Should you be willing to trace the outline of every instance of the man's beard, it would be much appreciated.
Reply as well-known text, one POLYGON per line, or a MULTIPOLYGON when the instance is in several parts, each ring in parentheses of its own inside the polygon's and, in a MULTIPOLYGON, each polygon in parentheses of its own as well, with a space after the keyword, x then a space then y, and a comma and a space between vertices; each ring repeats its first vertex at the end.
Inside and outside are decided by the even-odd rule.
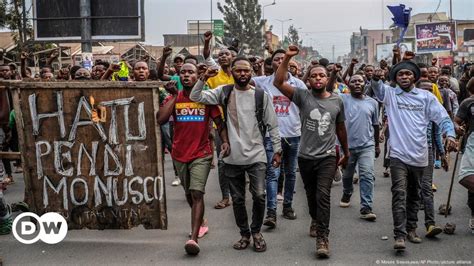
POLYGON ((240 87, 245 87, 249 84, 250 80, 251 79, 246 79, 246 81, 240 81, 239 79, 235 79, 234 77, 235 84, 236 84, 240 87))
POLYGON ((327 89, 324 87, 320 88, 316 89, 318 88, 311 88, 313 92, 317 93, 318 94, 324 93, 323 92, 327 89))

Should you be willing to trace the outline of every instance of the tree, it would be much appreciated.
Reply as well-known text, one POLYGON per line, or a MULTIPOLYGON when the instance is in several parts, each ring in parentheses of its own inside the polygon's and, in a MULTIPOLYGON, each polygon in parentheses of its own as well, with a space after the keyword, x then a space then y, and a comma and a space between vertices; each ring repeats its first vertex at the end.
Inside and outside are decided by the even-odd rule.
MULTIPOLYGON (((296 45, 300 47, 302 47, 302 40, 300 40, 299 33, 297 29, 297 28, 294 27, 294 25, 290 25, 288 29, 288 34, 289 35, 285 36, 283 43, 284 44, 290 45, 291 44, 296 45)), ((284 46, 286 45, 282 45, 284 46)), ((288 47, 284 47, 286 48, 288 47)))
POLYGON ((33 30, 31 24, 27 20, 24 26, 23 19, 23 15, 22 0, 0 0, 0 27, 10 29, 13 33, 13 37, 20 50, 27 41, 27 39, 31 38, 33 30))
POLYGON ((224 16, 224 38, 227 39, 237 38, 241 44, 241 48, 248 46, 251 54, 259 54, 263 53, 264 40, 263 33, 264 22, 261 18, 261 5, 258 4, 258 0, 226 0, 224 5, 218 2, 218 9, 224 16))

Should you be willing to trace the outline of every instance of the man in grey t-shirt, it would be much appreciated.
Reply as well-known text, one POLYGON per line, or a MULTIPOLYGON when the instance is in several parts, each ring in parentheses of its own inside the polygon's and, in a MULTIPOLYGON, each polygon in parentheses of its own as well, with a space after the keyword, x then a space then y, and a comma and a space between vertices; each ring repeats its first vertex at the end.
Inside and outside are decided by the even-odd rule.
MULTIPOLYGON (((335 144, 337 135, 342 147, 344 154, 338 164, 346 165, 349 155, 345 125, 344 126, 345 117, 342 99, 338 96, 327 91, 328 79, 328 70, 321 66, 316 66, 310 70, 308 81, 311 89, 307 90, 296 89, 284 80, 291 58, 299 53, 298 47, 291 45, 287 51, 283 60, 276 73, 274 84, 283 94, 294 102, 300 108, 301 132, 301 142, 298 160, 301 175, 306 192, 309 210, 312 220, 309 235, 317 237, 316 246, 316 255, 321 258, 329 258, 329 245, 328 241, 330 214, 330 196, 331 186, 337 165, 335 144)), ((335 78, 335 71, 330 77, 335 78)))
POLYGON ((351 155, 349 159, 348 166, 344 172, 343 181, 344 190, 342 198, 340 202, 340 207, 349 207, 350 203, 350 198, 353 192, 353 177, 355 169, 357 165, 360 178, 360 197, 361 203, 360 214, 360 218, 370 221, 375 221, 376 217, 372 210, 373 201, 374 175, 374 157, 378 157, 380 151, 378 138, 379 134, 378 111, 378 103, 372 98, 363 94, 365 81, 361 75, 353 75, 349 80, 350 95, 341 94, 343 100, 346 117, 346 125, 348 133, 349 147, 351 155))

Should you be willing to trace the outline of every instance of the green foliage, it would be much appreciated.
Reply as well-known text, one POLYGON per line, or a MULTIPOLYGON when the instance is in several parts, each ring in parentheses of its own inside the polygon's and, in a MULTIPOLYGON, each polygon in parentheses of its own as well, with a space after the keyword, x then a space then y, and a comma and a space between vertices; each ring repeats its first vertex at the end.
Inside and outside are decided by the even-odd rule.
POLYGON ((247 46, 250 50, 250 54, 262 54, 263 52, 264 41, 263 32, 264 22, 261 18, 261 5, 258 4, 258 0, 224 0, 225 4, 218 3, 218 9, 224 16, 224 37, 228 39, 237 38, 241 43, 241 48, 247 46))
POLYGON ((15 42, 19 47, 19 49, 32 37, 33 29, 31 23, 27 20, 26 25, 23 25, 23 21, 22 16, 23 12, 22 7, 22 0, 0 0, 0 27, 8 29, 12 31, 15 42), (23 35, 24 29, 26 30, 27 40, 24 40, 23 35))

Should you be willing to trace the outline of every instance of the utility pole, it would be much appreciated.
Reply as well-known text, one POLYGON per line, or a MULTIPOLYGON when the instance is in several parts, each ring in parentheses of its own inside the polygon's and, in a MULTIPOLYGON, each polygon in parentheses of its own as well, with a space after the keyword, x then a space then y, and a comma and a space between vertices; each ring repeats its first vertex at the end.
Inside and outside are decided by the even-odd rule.
POLYGON ((332 63, 335 63, 335 45, 332 45, 332 63))
POLYGON ((82 53, 92 53, 91 31, 91 19, 90 21, 91 13, 91 0, 80 0, 80 5, 81 27, 81 47, 82 53))
POLYGON ((23 44, 24 46, 27 40, 27 27, 26 10, 26 5, 25 1, 27 0, 22 0, 22 11, 23 27, 22 26, 23 34, 23 44))

